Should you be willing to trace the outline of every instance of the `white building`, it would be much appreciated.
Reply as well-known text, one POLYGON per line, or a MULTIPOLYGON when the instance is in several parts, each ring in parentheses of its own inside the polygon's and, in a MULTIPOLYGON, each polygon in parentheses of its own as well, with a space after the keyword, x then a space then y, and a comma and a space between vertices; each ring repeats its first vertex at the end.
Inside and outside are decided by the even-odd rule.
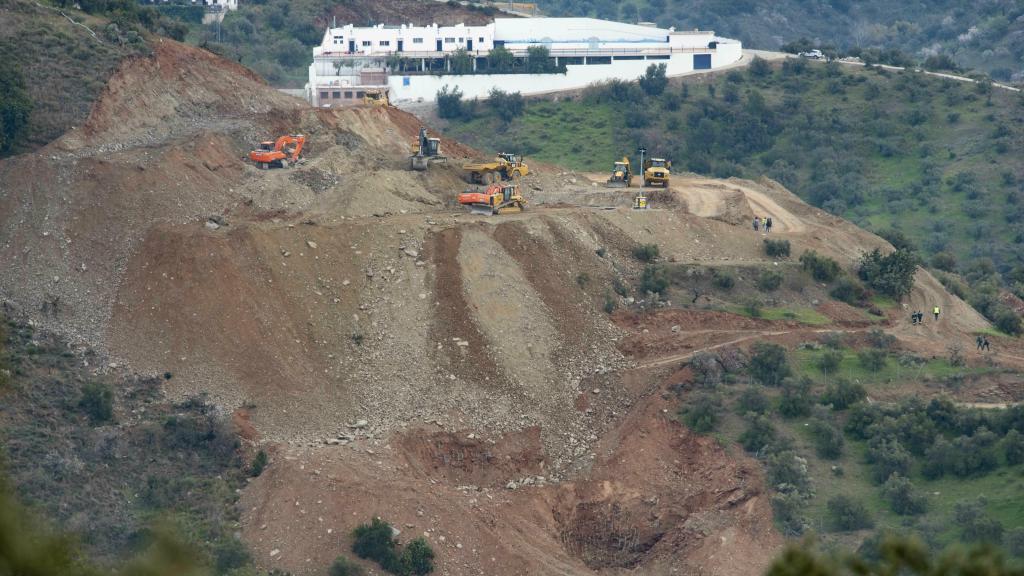
POLYGON ((357 102, 367 88, 388 87, 392 102, 432 101, 443 86, 458 87, 466 98, 484 97, 495 87, 528 95, 584 87, 592 83, 614 79, 637 79, 651 63, 665 63, 669 76, 719 68, 737 61, 743 56, 739 41, 714 36, 710 31, 686 32, 586 18, 500 18, 484 26, 416 26, 412 25, 357 27, 351 25, 327 29, 321 46, 315 47, 306 93, 313 106, 331 106, 357 102), (523 64, 532 46, 543 46, 548 50, 550 63, 557 72, 530 74, 493 72, 487 55, 493 48, 506 48, 515 62, 523 64), (455 51, 464 49, 470 60, 468 69, 452 75, 455 51))

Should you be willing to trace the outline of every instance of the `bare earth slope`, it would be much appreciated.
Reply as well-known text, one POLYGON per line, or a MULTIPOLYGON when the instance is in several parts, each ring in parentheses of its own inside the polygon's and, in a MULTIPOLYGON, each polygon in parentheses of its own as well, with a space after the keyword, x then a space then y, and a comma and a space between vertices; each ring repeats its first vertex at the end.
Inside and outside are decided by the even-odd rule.
MULTIPOLYGON (((670 310, 606 314, 602 308, 615 278, 636 278, 642 266, 630 256, 637 243, 657 243, 668 260, 708 264, 771 264, 747 222, 753 213, 771 212, 796 253, 813 248, 847 264, 884 241, 802 203, 773 182, 680 178, 649 211, 630 211, 630 195, 543 168, 523 182, 530 206, 525 213, 491 218, 464 214, 452 201, 463 187, 456 166, 476 152, 446 139, 442 148, 453 160, 423 173, 407 171, 408 144, 420 121, 395 109, 314 110, 265 86, 243 69, 200 51, 165 40, 150 58, 131 60, 118 71, 84 126, 40 151, 0 162, 0 284, 0 296, 35 321, 108 354, 109 362, 145 374, 170 374, 165 386, 173 397, 205 394, 273 451, 272 466, 243 494, 243 534, 266 566, 315 575, 347 548, 350 529, 374 515, 384 515, 408 536, 427 535, 444 574, 754 574, 763 569, 782 541, 772 526, 768 494, 756 463, 682 429, 674 417, 674 392, 691 377, 678 363, 697 348, 806 330, 806 326, 670 310), (242 160, 251 143, 286 132, 307 135, 307 162, 290 170, 259 171, 242 160)), ((951 318, 923 335, 892 328, 901 337, 934 347, 933 337, 963 338, 986 323, 923 272, 909 304, 928 307, 938 300, 951 318)))

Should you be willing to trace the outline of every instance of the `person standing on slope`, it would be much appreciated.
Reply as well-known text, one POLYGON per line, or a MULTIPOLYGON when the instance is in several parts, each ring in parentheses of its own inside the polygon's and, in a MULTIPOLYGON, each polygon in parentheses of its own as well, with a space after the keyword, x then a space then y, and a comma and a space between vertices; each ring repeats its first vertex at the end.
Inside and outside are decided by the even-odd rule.
POLYGON ((933 312, 935 321, 938 321, 940 313, 940 307, 936 305, 933 309, 933 312))
POLYGON ((760 223, 760 218, 756 216, 754 216, 753 223, 752 225, 755 232, 759 231, 760 223))
POLYGON ((766 217, 766 232, 771 232, 771 230, 773 226, 773 221, 771 216, 767 216, 769 217, 766 217))

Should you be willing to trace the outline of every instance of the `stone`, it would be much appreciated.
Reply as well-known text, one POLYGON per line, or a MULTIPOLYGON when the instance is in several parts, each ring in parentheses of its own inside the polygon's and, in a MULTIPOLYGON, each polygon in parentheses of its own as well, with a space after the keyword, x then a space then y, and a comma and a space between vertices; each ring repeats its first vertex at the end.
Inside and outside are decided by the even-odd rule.
POLYGON ((309 248, 313 249, 317 249, 318 247, 317 243, 312 241, 307 240, 306 243, 309 248))
POLYGON ((368 421, 364 419, 360 419, 354 423, 349 425, 350 428, 357 429, 362 429, 368 427, 368 421))
POLYGON ((414 259, 418 258, 419 255, 417 251, 408 248, 402 251, 407 256, 414 259))
POLYGON ((215 222, 211 221, 206 221, 205 226, 207 229, 212 231, 220 228, 220 225, 215 222))

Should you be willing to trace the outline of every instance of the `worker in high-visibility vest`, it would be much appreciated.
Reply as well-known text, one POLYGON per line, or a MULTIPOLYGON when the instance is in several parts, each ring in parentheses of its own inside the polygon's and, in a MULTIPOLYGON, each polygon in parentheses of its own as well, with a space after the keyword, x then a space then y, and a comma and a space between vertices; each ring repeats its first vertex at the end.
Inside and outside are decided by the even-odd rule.
POLYGON ((940 307, 936 305, 933 309, 934 319, 937 321, 939 318, 940 311, 940 307))

